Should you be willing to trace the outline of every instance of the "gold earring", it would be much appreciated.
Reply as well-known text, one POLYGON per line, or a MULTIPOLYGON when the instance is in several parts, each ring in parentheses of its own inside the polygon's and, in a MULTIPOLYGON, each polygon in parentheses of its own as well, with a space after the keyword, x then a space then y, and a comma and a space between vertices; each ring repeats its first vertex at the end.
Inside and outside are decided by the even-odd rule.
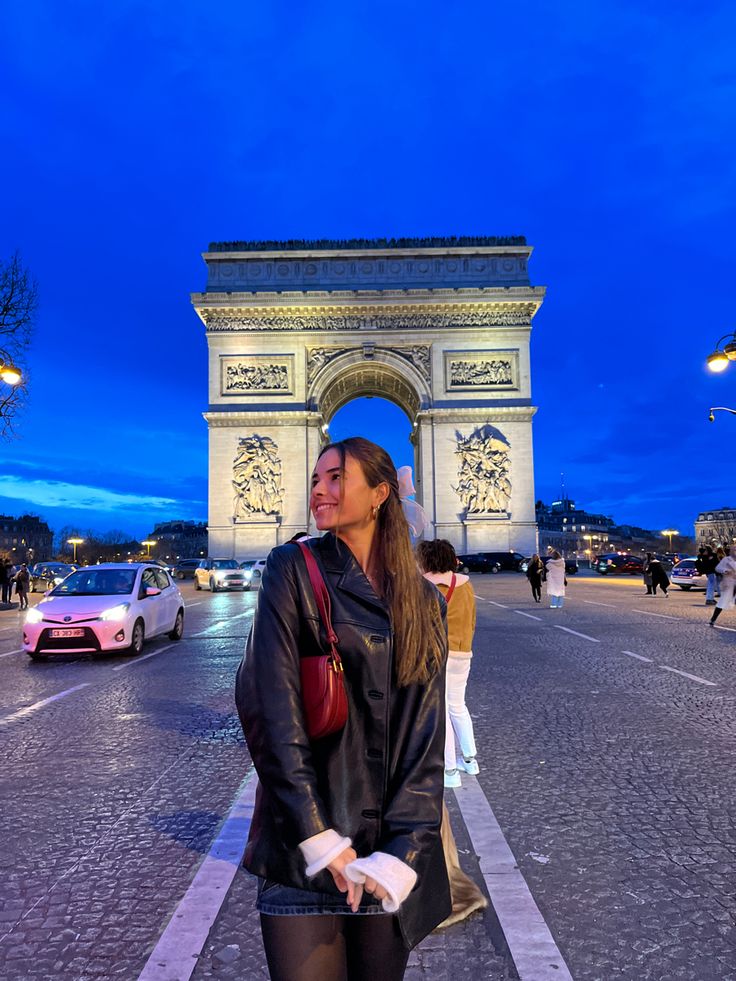
POLYGON ((372 514, 373 520, 377 520, 378 515, 379 511, 379 506, 377 505, 372 508, 372 514))

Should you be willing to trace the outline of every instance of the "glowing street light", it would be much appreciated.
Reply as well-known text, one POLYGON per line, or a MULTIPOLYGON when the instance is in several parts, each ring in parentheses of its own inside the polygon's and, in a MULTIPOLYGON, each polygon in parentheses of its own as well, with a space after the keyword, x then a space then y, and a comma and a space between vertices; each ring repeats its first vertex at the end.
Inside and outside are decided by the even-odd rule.
POLYGON ((77 546, 84 543, 84 539, 78 538, 71 538, 67 540, 67 544, 73 544, 73 562, 76 563, 77 557, 77 546))
POLYGON ((709 421, 714 423, 715 419, 714 412, 717 411, 725 411, 732 414, 736 415, 736 410, 731 408, 725 407, 711 407, 709 411, 709 421))
POLYGON ((157 540, 145 540, 140 543, 147 547, 147 557, 150 557, 150 551, 151 547, 157 544, 157 540))
POLYGON ((5 363, 0 360, 0 379, 10 386, 17 386, 22 380, 22 372, 16 367, 9 363, 5 363))
POLYGON ((679 531, 672 529, 666 529, 661 532, 662 535, 667 535, 669 539, 669 551, 672 552, 672 537, 675 535, 679 535, 679 531))
POLYGON ((732 334, 728 334, 719 339, 713 352, 708 357, 706 362, 709 370, 715 373, 719 373, 725 370, 731 361, 736 361, 736 330, 732 334), (721 348, 720 346, 722 342, 727 339, 730 341, 721 348))

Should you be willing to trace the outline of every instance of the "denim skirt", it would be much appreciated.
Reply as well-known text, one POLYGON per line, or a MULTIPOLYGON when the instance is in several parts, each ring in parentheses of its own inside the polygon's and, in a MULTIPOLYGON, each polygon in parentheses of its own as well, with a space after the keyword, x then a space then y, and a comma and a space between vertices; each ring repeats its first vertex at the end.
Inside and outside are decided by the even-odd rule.
POLYGON ((386 915, 381 902, 371 895, 364 894, 358 909, 355 914, 347 904, 345 895, 339 896, 326 893, 290 887, 259 877, 256 907, 260 913, 270 915, 362 915, 381 914, 386 915))

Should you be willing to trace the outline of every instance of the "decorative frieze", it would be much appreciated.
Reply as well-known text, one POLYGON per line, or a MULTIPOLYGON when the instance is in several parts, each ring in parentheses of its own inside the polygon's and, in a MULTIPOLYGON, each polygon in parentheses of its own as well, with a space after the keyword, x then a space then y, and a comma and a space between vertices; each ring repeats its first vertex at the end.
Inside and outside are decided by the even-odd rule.
POLYGON ((458 485, 453 488, 462 502, 467 514, 508 514, 511 495, 510 460, 510 444, 500 431, 491 425, 478 427, 467 437, 456 431, 456 453, 458 457, 458 485))
POLYGON ((255 516, 280 514, 283 497, 281 461, 278 456, 278 446, 271 437, 254 434, 239 439, 238 451, 233 464, 232 486, 235 492, 233 515, 234 521, 243 521, 255 516))
POLYGON ((243 356, 221 356, 220 363, 221 396, 262 395, 292 395, 294 390, 293 375, 294 355, 245 355, 243 356))
POLYGON ((472 391, 515 390, 519 389, 518 351, 514 350, 497 351, 444 351, 445 371, 445 388, 446 392, 459 391, 472 391))
MULTIPOLYGON (((390 348, 378 346, 371 344, 364 344, 364 357, 368 360, 373 358, 375 354, 384 351, 389 351, 411 363, 419 372, 426 381, 431 382, 431 345, 415 345, 404 347, 399 346, 390 348)), ((339 356, 354 351, 355 347, 322 347, 318 348, 308 348, 306 353, 307 361, 307 381, 310 386, 325 366, 339 356)))

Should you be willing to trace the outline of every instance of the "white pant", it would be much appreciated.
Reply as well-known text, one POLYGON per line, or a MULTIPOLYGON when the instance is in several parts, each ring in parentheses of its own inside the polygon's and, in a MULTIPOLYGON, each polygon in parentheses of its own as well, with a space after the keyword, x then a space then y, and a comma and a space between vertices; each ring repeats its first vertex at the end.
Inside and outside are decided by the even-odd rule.
POLYGON ((450 656, 447 663, 446 686, 446 724, 445 769, 455 769, 457 765, 455 742, 455 736, 460 744, 462 755, 467 758, 476 756, 476 748, 471 717, 465 703, 465 696, 467 681, 471 665, 471 658, 460 658, 450 656))

